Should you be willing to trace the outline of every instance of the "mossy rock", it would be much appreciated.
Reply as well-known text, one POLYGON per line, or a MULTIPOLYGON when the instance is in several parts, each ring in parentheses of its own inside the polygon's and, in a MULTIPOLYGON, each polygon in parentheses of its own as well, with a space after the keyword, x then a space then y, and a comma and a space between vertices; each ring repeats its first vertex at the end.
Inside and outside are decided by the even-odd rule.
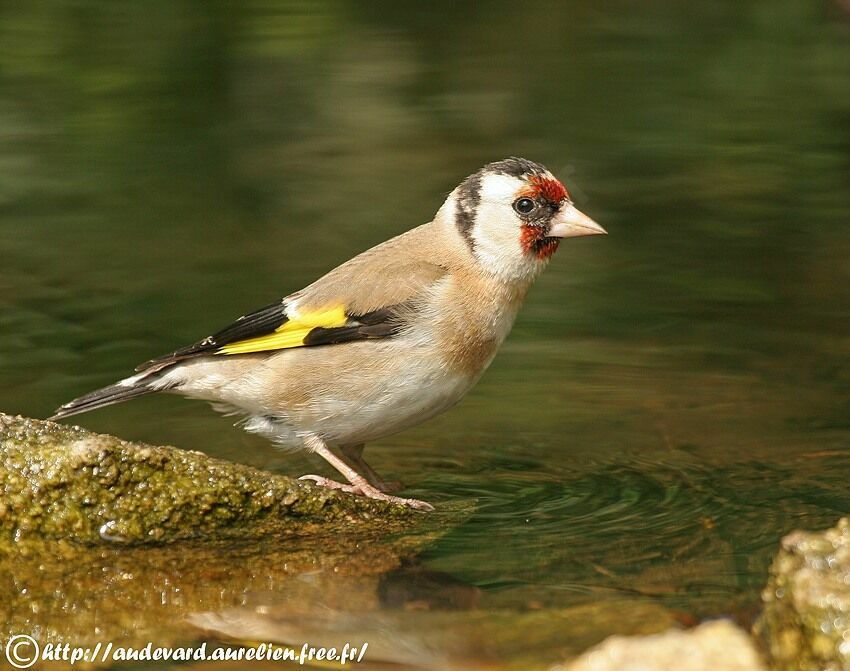
POLYGON ((764 611, 756 625, 756 632, 763 637, 771 659, 771 667, 777 671, 850 671, 850 518, 843 518, 834 528, 821 532, 794 532, 783 539, 782 548, 772 564, 770 581, 763 592, 764 611))
POLYGON ((381 598, 381 586, 413 561, 417 553, 469 513, 451 505, 429 516, 400 506, 328 490, 304 482, 175 448, 149 446, 54 423, 0 414, 0 642, 19 632, 33 635, 40 644, 92 645, 107 640, 123 646, 193 644, 205 636, 189 619, 190 615, 285 602, 288 611, 306 616, 330 609, 376 610, 381 598))
POLYGON ((421 515, 399 505, 328 490, 298 480, 209 457, 199 452, 130 442, 68 425, 0 414, 0 546, 33 538, 51 538, 87 543, 159 543, 181 539, 298 528, 317 523, 332 523, 395 530, 421 515))

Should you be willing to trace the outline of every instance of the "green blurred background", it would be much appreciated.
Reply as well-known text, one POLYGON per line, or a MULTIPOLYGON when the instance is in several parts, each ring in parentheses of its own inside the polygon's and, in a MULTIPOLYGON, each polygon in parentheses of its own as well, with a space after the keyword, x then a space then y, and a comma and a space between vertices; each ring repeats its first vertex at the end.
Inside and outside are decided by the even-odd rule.
MULTIPOLYGON (((850 509, 850 89, 850 10, 846 2, 783 0, 764 2, 330 2, 95 2, 69 1, 0 4, 0 410, 42 417, 74 396, 128 374, 136 363, 188 343, 301 286, 363 249, 431 218, 448 191, 482 164, 513 154, 543 162, 570 187, 579 207, 605 226, 610 236, 565 243, 531 294, 512 335, 489 373, 462 405, 435 421, 375 445, 367 452, 379 472, 412 485, 411 494, 437 502, 474 501, 476 514, 428 550, 423 563, 483 589, 482 609, 561 608, 629 593, 698 618, 729 613, 745 621, 754 607, 778 538, 793 528, 829 525, 850 509)), ((150 442, 165 442, 293 474, 318 467, 304 456, 280 454, 197 403, 171 398, 148 398, 75 419, 90 428, 150 442)))

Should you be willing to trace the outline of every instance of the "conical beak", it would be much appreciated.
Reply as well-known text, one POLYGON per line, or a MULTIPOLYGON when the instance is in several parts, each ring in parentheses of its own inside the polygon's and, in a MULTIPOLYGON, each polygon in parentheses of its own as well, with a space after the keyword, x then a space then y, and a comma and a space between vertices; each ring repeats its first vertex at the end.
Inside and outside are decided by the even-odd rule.
POLYGON ((601 226, 586 215, 576 209, 573 205, 569 204, 564 206, 562 210, 556 215, 547 234, 548 236, 561 238, 608 234, 601 226))

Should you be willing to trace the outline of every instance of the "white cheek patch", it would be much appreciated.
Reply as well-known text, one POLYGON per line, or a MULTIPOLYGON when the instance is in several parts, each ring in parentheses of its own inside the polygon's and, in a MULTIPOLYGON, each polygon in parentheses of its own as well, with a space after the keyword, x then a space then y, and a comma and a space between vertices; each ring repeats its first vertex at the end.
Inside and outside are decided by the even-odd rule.
POLYGON ((512 206, 517 194, 525 185, 523 181, 511 176, 494 174, 488 175, 482 180, 480 196, 475 224, 472 234, 475 253, 485 270, 507 281, 519 281, 533 278, 541 269, 543 265, 535 256, 524 252, 521 243, 522 223, 512 206))

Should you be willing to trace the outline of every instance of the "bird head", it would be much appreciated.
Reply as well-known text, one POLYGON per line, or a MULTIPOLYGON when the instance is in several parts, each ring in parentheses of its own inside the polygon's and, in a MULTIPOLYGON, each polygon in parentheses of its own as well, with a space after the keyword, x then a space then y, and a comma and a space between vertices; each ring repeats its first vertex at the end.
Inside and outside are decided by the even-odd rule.
POLYGON ((586 215, 575 208, 567 188, 543 166, 522 158, 511 157, 485 166, 462 182, 450 195, 444 207, 474 256, 484 270, 509 283, 535 277, 555 252, 563 238, 602 234, 607 232, 586 215))

